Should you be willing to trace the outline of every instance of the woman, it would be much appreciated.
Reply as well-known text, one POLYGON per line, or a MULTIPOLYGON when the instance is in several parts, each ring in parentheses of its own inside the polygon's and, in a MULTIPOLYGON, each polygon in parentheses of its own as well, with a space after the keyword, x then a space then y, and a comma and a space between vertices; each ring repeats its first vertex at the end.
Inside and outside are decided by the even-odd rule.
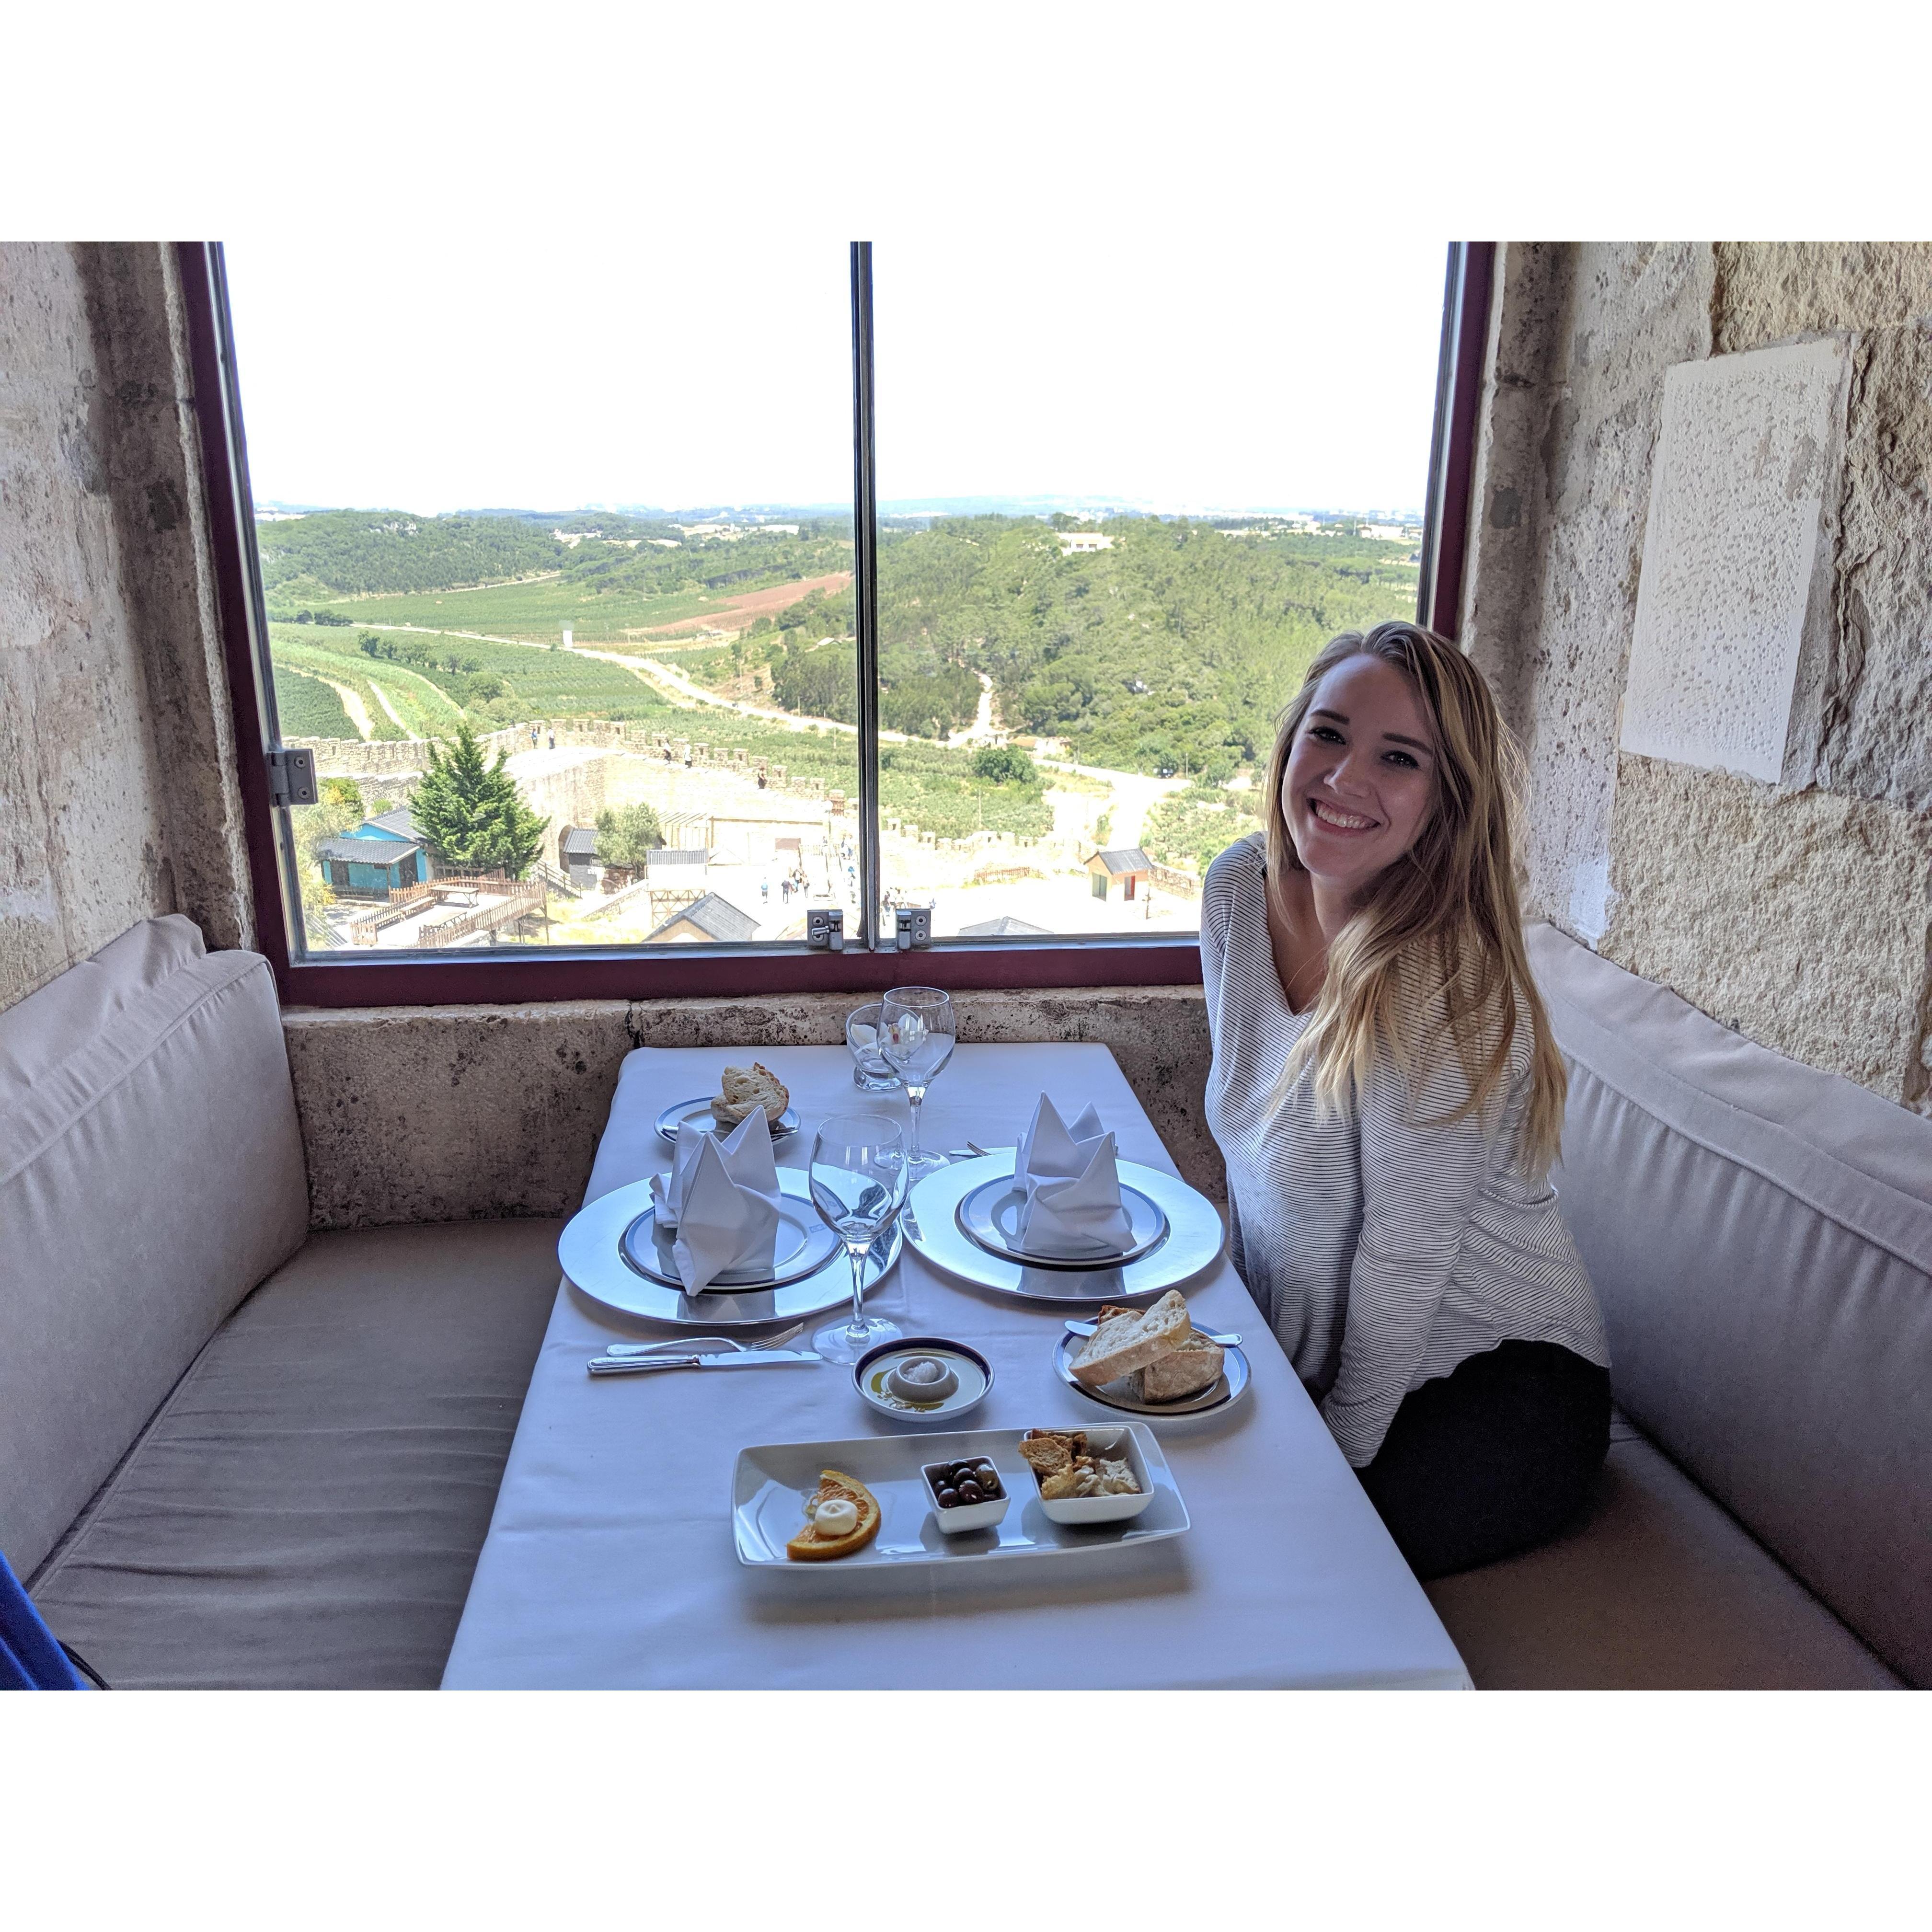
POLYGON ((1222 852, 1205 880, 1200 940, 1214 1051, 1207 1118, 1228 1166, 1234 1261, 1412 1568, 1424 1579, 1489 1562, 1548 1538, 1580 1504, 1607 1450, 1608 1355, 1598 1304, 1546 1178, 1560 1137, 1566 1077, 1523 952, 1510 848, 1514 748, 1480 675, 1453 645, 1413 624, 1393 622, 1337 638, 1318 655, 1285 718, 1269 769, 1266 831, 1222 852))

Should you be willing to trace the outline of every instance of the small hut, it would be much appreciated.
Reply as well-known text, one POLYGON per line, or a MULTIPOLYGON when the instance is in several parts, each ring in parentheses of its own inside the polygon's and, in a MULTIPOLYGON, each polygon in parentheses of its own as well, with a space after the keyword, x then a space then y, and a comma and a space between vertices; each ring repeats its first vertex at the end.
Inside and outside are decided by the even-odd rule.
POLYGON ((1097 851, 1086 861, 1092 895, 1096 899, 1132 902, 1144 896, 1152 872, 1152 862, 1142 849, 1136 848, 1097 851))

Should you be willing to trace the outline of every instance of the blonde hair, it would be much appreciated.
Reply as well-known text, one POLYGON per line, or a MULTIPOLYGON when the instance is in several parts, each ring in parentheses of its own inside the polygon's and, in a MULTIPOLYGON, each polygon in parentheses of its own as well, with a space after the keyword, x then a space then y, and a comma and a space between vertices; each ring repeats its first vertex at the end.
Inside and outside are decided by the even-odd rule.
POLYGON ((1327 1111, 1346 1112, 1382 1054, 1405 1066, 1434 1044, 1403 1036, 1403 982, 1438 996, 1470 1096, 1442 1124, 1487 1107, 1505 1081, 1520 1015, 1532 1032, 1531 1091, 1519 1151, 1534 1175, 1544 1174, 1559 1150, 1567 1078, 1523 947, 1511 833, 1521 808, 1523 760, 1479 670, 1452 643, 1414 623, 1394 622, 1335 637, 1316 658, 1283 717, 1269 767, 1266 840, 1269 891, 1301 867, 1280 802, 1288 758, 1321 680, 1334 667, 1358 654, 1376 656, 1406 674, 1431 717, 1436 752, 1436 799, 1413 847, 1365 888, 1358 908, 1331 943, 1313 1016, 1290 1056, 1274 1099, 1277 1108, 1305 1067, 1313 1062, 1316 1102, 1327 1111))

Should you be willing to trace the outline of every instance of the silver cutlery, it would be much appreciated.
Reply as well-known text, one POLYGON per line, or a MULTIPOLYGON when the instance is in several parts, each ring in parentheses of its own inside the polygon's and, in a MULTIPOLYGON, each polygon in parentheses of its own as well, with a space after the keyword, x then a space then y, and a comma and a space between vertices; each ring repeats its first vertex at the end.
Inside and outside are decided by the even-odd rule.
POLYGON ((801 1321, 778 1333, 748 1344, 722 1335, 680 1336, 648 1342, 614 1342, 606 1345, 602 1352, 610 1356, 638 1356, 670 1349, 686 1353, 722 1349, 734 1351, 771 1351, 790 1342, 801 1333, 805 1324, 801 1321))
POLYGON ((620 1375, 688 1368, 719 1369, 752 1368, 794 1364, 817 1364, 824 1359, 814 1352, 750 1348, 738 1353, 720 1354, 689 1353, 652 1355, 601 1355, 591 1358, 586 1366, 592 1376, 620 1375))
MULTIPOLYGON (((1239 1346, 1243 1340, 1240 1334, 1215 1333, 1197 1329, 1192 1331, 1203 1339, 1224 1348, 1239 1346)), ((1099 1324, 1094 1320, 1068 1319, 1065 1325, 1069 1334, 1089 1338, 1096 1333, 1099 1324)))

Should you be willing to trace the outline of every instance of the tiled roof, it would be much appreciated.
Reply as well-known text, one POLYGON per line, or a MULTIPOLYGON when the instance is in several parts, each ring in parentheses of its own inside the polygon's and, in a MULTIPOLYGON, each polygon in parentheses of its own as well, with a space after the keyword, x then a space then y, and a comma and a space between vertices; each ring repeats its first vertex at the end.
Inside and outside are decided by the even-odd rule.
POLYGON ((1090 867, 1097 862, 1104 866, 1110 874, 1117 876, 1132 872, 1150 872, 1153 862, 1140 848, 1105 850, 1097 853, 1088 862, 1090 867))
POLYGON ((681 922, 688 922, 718 943, 736 943, 750 939, 757 931, 758 920, 716 893, 707 892, 690 904, 676 910, 647 937, 652 940, 681 922))

